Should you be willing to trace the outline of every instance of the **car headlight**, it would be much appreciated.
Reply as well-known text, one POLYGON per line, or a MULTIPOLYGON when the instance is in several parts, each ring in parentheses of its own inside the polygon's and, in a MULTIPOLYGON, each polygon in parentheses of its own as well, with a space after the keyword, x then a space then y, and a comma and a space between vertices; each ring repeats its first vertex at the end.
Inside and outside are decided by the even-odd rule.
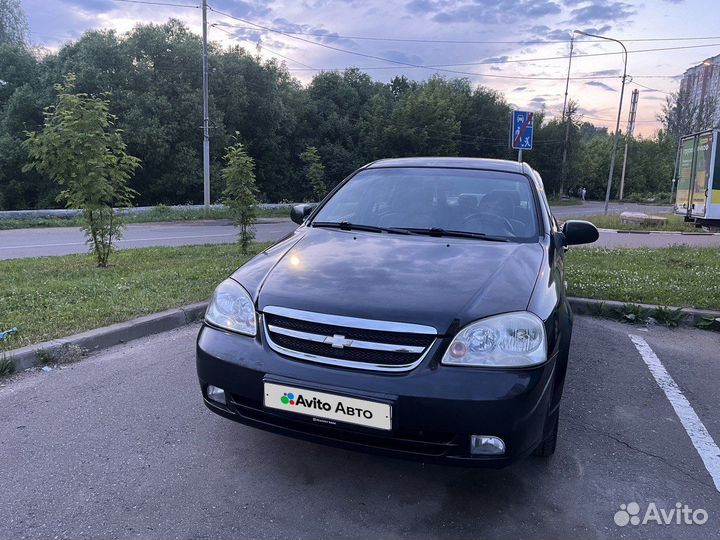
POLYGON ((228 278, 219 285, 216 289, 206 311, 205 321, 215 326, 250 336, 256 336, 256 314, 254 305, 250 296, 244 288, 232 279, 228 278))
POLYGON ((455 337, 442 358, 442 363, 448 365, 490 367, 526 367, 543 363, 547 356, 547 348, 544 324, 538 317, 528 312, 515 312, 486 318, 467 325, 455 337))

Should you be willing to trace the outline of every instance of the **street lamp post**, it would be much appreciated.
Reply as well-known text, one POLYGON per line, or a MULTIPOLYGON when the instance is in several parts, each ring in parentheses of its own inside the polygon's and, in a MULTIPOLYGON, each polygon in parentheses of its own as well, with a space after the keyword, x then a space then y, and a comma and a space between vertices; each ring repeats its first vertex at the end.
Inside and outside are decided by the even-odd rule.
POLYGON ((612 180, 614 172, 616 153, 618 143, 624 91, 624 87, 626 82, 627 72, 627 50, 624 44, 619 40, 604 36, 587 33, 576 29, 573 33, 615 42, 622 46, 624 53, 624 66, 618 111, 614 139, 612 148, 610 168, 608 178, 604 210, 605 215, 608 213, 609 202, 612 184, 612 180))

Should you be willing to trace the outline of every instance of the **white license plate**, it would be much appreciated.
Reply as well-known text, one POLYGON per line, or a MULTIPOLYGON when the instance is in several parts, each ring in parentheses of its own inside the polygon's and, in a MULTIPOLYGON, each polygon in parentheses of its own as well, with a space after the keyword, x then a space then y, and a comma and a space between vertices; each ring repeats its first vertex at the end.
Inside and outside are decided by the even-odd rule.
POLYGON ((349 423, 378 429, 391 430, 391 405, 370 401, 283 385, 264 382, 264 405, 270 408, 298 414, 302 414, 314 417, 315 421, 321 424, 328 424, 333 425, 337 422, 349 423))

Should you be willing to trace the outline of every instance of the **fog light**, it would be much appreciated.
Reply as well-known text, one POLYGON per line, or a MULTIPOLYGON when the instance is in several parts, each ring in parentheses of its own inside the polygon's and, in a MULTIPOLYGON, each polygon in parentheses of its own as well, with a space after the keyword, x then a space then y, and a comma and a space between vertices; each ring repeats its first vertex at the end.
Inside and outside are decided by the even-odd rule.
POLYGON ((476 455, 500 455, 505 453, 505 444, 502 439, 493 436, 471 435, 471 454, 476 455))
POLYGON ((226 398, 224 390, 213 385, 209 385, 207 389, 207 396, 210 400, 226 405, 226 398))

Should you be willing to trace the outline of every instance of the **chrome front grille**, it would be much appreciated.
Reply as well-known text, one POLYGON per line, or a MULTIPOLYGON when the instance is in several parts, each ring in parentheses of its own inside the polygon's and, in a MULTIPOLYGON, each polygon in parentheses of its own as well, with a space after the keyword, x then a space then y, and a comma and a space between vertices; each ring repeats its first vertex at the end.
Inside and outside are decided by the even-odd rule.
POLYGON ((437 336, 437 330, 430 326, 329 315, 272 306, 263 309, 263 326, 269 346, 281 354, 308 361, 358 369, 384 371, 406 371, 415 367, 421 362, 437 336))

